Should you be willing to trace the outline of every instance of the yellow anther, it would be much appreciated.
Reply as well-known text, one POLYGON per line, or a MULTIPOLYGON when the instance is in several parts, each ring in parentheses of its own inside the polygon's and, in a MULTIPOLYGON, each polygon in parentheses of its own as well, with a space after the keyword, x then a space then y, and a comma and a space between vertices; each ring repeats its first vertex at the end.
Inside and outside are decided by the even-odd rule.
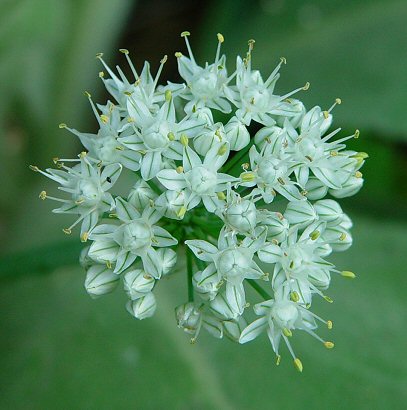
POLYGON ((181 52, 175 52, 175 57, 177 58, 181 58, 183 56, 181 52))
POLYGON ((336 104, 340 105, 342 102, 343 101, 339 98, 336 98, 335 101, 336 104))
POLYGON ((37 166, 31 165, 29 165, 29 167, 32 171, 37 172, 41 171, 40 170, 37 166))
POLYGON ((167 135, 167 137, 169 140, 170 141, 174 141, 175 139, 175 134, 173 132, 169 132, 167 135))
POLYGON ((189 143, 189 141, 188 137, 184 134, 182 134, 180 138, 180 140, 181 144, 185 147, 187 147, 189 143))
POLYGON ((308 82, 306 82, 306 83, 302 89, 305 91, 307 91, 310 87, 310 83, 308 82))
POLYGON ((224 192, 219 192, 218 191, 217 196, 219 200, 225 200, 226 198, 226 194, 225 196, 224 192))
POLYGON ((65 234, 70 235, 72 233, 71 229, 67 228, 64 228, 63 231, 65 234))
POLYGON ((127 123, 134 123, 135 121, 136 120, 132 117, 128 117, 127 119, 127 123))
POLYGON ((324 295, 323 298, 329 303, 333 303, 333 299, 332 299, 328 296, 324 295))
POLYGON ((363 176, 363 175, 360 171, 356 171, 355 173, 355 177, 358 178, 362 178, 363 176))
POLYGON ((126 49, 122 49, 124 48, 120 49, 119 48, 119 52, 124 53, 122 54, 128 55, 129 53, 130 52, 126 49))
POLYGON ((139 78, 134 82, 134 86, 136 86, 136 87, 141 83, 141 79, 139 78))
POLYGON ((134 92, 128 91, 124 91, 124 95, 129 96, 131 96, 133 93, 134 92))
POLYGON ((99 59, 103 57, 103 53, 97 53, 96 55, 96 59, 97 58, 99 59))
POLYGON ((168 58, 167 54, 166 56, 165 54, 162 59, 160 61, 161 64, 165 64, 167 62, 168 58))
POLYGON ((338 152, 336 151, 330 151, 330 155, 334 157, 338 156, 338 152))
POLYGON ((120 151, 124 151, 124 147, 122 146, 117 146, 116 145, 115 150, 120 151))
POLYGON ((152 276, 148 274, 144 274, 143 277, 144 279, 148 280, 152 279, 152 276))
POLYGON ((224 37, 221 33, 217 33, 217 38, 220 43, 223 43, 224 41, 224 37))
POLYGON ((352 279, 356 278, 356 276, 353 272, 349 271, 342 271, 341 273, 341 277, 342 276, 346 278, 352 279))
POLYGON ((354 158, 361 159, 363 160, 370 157, 369 156, 366 152, 359 152, 354 155, 350 157, 354 158))
POLYGON ((240 166, 244 169, 242 170, 248 170, 250 166, 250 164, 248 163, 244 163, 240 166))
POLYGON ((91 98, 91 94, 87 91, 84 91, 84 95, 88 98, 91 98))
POLYGON ((316 230, 314 231, 310 234, 311 241, 312 240, 314 241, 319 238, 320 234, 320 231, 316 230))
POLYGON ((358 139, 360 135, 360 131, 357 129, 354 134, 354 138, 357 139, 358 139))
POLYGON ((103 71, 100 71, 98 75, 99 75, 99 78, 104 78, 105 74, 103 71))
POLYGON ((83 159, 84 158, 87 156, 87 152, 86 151, 82 151, 79 155, 79 158, 83 159))
POLYGON ((287 61, 285 57, 281 57, 280 60, 281 63, 283 64, 287 64, 287 61))
POLYGON ((271 241, 274 245, 278 245, 279 243, 277 239, 273 238, 271 241))
POLYGON ((88 232, 84 232, 81 236, 80 238, 82 242, 87 242, 88 238, 89 238, 89 234, 88 232))
POLYGON ((78 205, 80 205, 85 202, 85 199, 82 198, 80 199, 75 200, 75 204, 78 205))
POLYGON ((107 260, 106 263, 107 268, 110 269, 112 268, 112 264, 111 261, 107 260))
POLYGON ((275 215, 280 219, 278 220, 282 220, 280 221, 284 220, 284 217, 282 213, 278 212, 275 213, 275 215))
POLYGON ((276 364, 278 367, 281 361, 281 357, 282 356, 278 355, 276 357, 276 364))
POLYGON ((219 149, 217 154, 220 156, 224 155, 227 151, 227 144, 223 144, 219 149))
POLYGON ((253 39, 249 39, 251 40, 248 40, 249 49, 250 51, 253 50, 255 42, 255 40, 253 39))
POLYGON ((39 197, 41 200, 45 200, 47 198, 47 194, 46 191, 41 191, 39 195, 39 197))
POLYGON ((100 118, 103 123, 106 124, 109 122, 109 117, 106 115, 102 114, 101 116, 100 114, 100 118))
POLYGON ((55 158, 52 158, 53 163, 56 165, 60 162, 58 157, 53 157, 55 158))
POLYGON ((325 343, 324 341, 324 345, 327 349, 331 349, 334 348, 334 343, 330 341, 326 341, 325 343))
POLYGON ((256 174, 252 172, 245 172, 240 175, 240 179, 244 182, 250 182, 255 180, 256 176, 256 174))
POLYGON ((333 322, 330 320, 328 320, 327 323, 327 327, 330 331, 333 327, 333 322))
POLYGON ((176 172, 179 174, 183 173, 184 169, 182 166, 178 166, 176 169, 176 172))
POLYGON ((281 185, 285 185, 285 181, 282 179, 284 178, 278 177, 277 180, 281 185))
POLYGON ((180 35, 181 37, 185 37, 190 36, 190 32, 188 31, 183 31, 180 35))
POLYGON ((294 302, 298 302, 300 299, 299 295, 296 291, 292 291, 290 294, 290 299, 294 302))
POLYGON ((187 208, 184 206, 183 205, 177 213, 177 216, 181 219, 182 219, 187 211, 187 208))
POLYGON ((296 369, 300 372, 304 371, 303 370, 303 366, 301 360, 299 358, 295 358, 294 361, 294 365, 296 369))
POLYGON ((327 111, 323 111, 323 115, 325 119, 328 119, 329 117, 329 112, 327 111))
POLYGON ((165 100, 168 102, 170 102, 172 98, 172 92, 170 90, 166 90, 165 93, 165 100))
POLYGON ((287 337, 292 337, 292 333, 290 329, 286 328, 282 328, 284 329, 282 330, 283 334, 287 337))
POLYGON ((346 233, 342 233, 339 238, 340 241, 344 241, 347 237, 346 233))
POLYGON ((57 126, 61 129, 65 128, 68 126, 64 123, 61 123, 57 126))
POLYGON ((159 243, 157 239, 154 237, 152 237, 151 240, 152 243, 157 244, 159 243))

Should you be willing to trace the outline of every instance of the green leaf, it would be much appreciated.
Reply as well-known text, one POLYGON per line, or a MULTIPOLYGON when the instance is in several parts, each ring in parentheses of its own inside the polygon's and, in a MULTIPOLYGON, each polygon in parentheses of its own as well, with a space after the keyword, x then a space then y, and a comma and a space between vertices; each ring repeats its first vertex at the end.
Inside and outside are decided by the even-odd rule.
MULTIPOLYGON (((333 278, 332 290, 328 293, 335 301, 332 305, 322 301, 313 304, 312 310, 335 323, 332 330, 321 328, 318 333, 323 337, 335 342, 335 349, 328 350, 312 337, 295 332, 292 339, 293 346, 304 366, 303 374, 296 373, 289 352, 283 347, 281 366, 275 367, 273 353, 265 334, 250 343, 241 346, 225 340, 216 340, 202 333, 196 345, 190 345, 187 336, 175 325, 174 306, 185 302, 187 295, 184 270, 161 281, 156 290, 158 309, 153 319, 135 321, 124 309, 125 297, 119 288, 114 294, 94 301, 87 296, 83 288, 84 274, 77 269, 61 270, 50 276, 31 276, 18 281, 4 283, 0 290, 1 311, 0 326, 4 330, 0 343, 3 361, 0 382, 2 386, 2 402, 5 408, 53 408, 56 403, 63 403, 66 408, 102 409, 107 408, 176 409, 180 408, 229 409, 289 408, 372 409, 402 409, 407 397, 405 386, 407 370, 404 351, 407 329, 405 315, 407 304, 402 285, 405 281, 406 224, 380 222, 354 217, 356 243, 350 251, 335 257, 339 269, 352 269, 358 276, 352 281, 338 276, 333 278)), ((259 300, 254 291, 249 296, 251 303, 259 300)))

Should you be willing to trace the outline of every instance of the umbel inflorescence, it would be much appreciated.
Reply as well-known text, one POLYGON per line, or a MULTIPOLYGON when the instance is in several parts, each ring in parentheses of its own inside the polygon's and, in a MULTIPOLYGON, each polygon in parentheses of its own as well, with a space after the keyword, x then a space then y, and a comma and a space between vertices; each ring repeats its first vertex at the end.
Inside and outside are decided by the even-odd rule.
POLYGON ((307 111, 302 102, 291 96, 309 88, 308 84, 284 95, 276 94, 275 88, 284 57, 266 79, 252 65, 253 39, 244 58, 237 57, 235 70, 230 74, 226 68, 226 57, 220 53, 223 36, 218 34, 218 45, 214 61, 201 67, 195 60, 188 41, 189 32, 183 32, 189 57, 176 53, 181 83, 157 84, 167 56, 163 58, 155 78, 150 72, 149 63, 145 62, 141 75, 137 72, 126 49, 121 50, 128 62, 131 79, 117 66, 115 73, 105 62, 101 54, 97 55, 106 70, 98 74, 113 99, 104 105, 94 104, 90 94, 86 93, 100 128, 96 134, 82 133, 63 124, 59 126, 78 136, 85 149, 76 159, 54 159, 56 169, 41 170, 35 166, 30 167, 55 181, 66 195, 62 198, 51 197, 43 190, 39 198, 57 201, 61 205, 53 212, 72 214, 77 219, 63 232, 70 234, 75 227, 80 226, 80 239, 88 244, 79 258, 87 273, 84 287, 93 298, 111 292, 121 283, 129 298, 127 309, 136 319, 152 317, 156 309, 155 287, 160 279, 175 270, 177 256, 186 255, 186 267, 180 264, 188 284, 188 301, 175 309, 177 324, 195 341, 202 327, 217 338, 227 337, 239 343, 248 342, 266 332, 279 363, 281 341, 286 345, 298 370, 302 370, 301 362, 294 352, 290 340, 296 330, 305 331, 330 349, 334 345, 315 333, 319 322, 331 329, 332 324, 313 313, 311 306, 314 295, 332 301, 325 293, 330 284, 332 274, 353 278, 353 272, 337 270, 327 259, 332 252, 346 250, 353 244, 350 232, 352 222, 333 198, 348 197, 358 192, 364 182, 360 170, 367 154, 346 149, 345 140, 358 137, 359 132, 342 138, 336 136, 340 129, 330 130, 333 109, 339 99, 326 111, 317 106, 307 111), (126 197, 114 195, 114 186, 125 168, 133 180, 126 197))

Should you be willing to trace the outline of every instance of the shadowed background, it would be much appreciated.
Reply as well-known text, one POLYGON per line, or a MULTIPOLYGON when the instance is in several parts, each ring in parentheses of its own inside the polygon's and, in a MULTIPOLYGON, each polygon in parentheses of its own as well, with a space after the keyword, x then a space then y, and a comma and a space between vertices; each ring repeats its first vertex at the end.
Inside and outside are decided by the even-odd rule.
POLYGON ((2 191, 0 198, 0 349, 2 360, 0 371, 0 408, 9 409, 162 409, 258 409, 262 408, 403 409, 407 406, 406 320, 407 204, 407 3, 403 1, 275 0, 247 1, 231 0, 201 2, 98 0, 0 0, 0 180, 2 191), (282 94, 309 81, 312 88, 299 96, 309 108, 317 104, 327 109, 338 96, 344 102, 334 110, 334 125, 341 127, 345 136, 360 128, 362 137, 349 143, 354 150, 369 152, 370 157, 362 171, 366 181, 361 193, 340 203, 354 221, 354 247, 333 259, 341 269, 354 270, 358 276, 355 282, 334 278, 330 292, 335 304, 316 302, 314 310, 335 323, 331 333, 321 328, 322 336, 335 340, 335 350, 327 351, 309 337, 295 334, 294 345, 305 367, 301 375, 294 370, 287 351, 279 368, 275 366, 273 352, 265 336, 244 347, 202 335, 195 346, 175 325, 173 307, 187 299, 183 268, 158 285, 158 311, 152 319, 137 322, 124 309, 125 296, 120 292, 92 301, 83 289, 84 273, 76 262, 81 245, 61 233, 70 219, 51 214, 52 204, 37 199, 42 188, 55 193, 55 186, 29 170, 27 165, 52 166, 52 156, 75 156, 81 149, 74 137, 57 127, 61 121, 83 131, 95 132, 97 125, 82 91, 89 91, 101 104, 108 98, 98 77, 101 65, 93 56, 102 50, 111 67, 125 61, 118 48, 128 48, 137 67, 149 59, 155 72, 164 53, 170 56, 161 79, 178 81, 174 52, 186 49, 178 33, 191 30, 191 44, 200 62, 211 61, 215 55, 217 31, 225 35, 224 49, 232 69, 235 54, 245 54, 250 37, 256 40, 252 63, 267 75, 284 55, 289 63, 282 68, 277 90, 282 94))

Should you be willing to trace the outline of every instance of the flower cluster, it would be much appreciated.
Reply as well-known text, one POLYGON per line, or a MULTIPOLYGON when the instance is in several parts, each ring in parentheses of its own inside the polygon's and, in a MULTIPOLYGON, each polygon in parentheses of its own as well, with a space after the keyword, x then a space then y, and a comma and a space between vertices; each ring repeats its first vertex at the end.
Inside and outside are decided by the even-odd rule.
POLYGON ((30 167, 55 181, 66 195, 62 198, 51 197, 43 190, 39 198, 57 201, 61 205, 54 212, 76 215, 76 220, 63 232, 70 234, 76 225, 81 224, 80 239, 88 244, 79 258, 86 271, 85 289, 93 298, 113 291, 121 281, 128 298, 127 310, 138 320, 153 316, 157 305, 154 290, 159 280, 173 271, 179 254, 186 255, 186 267, 182 266, 188 283, 188 301, 175 309, 177 324, 195 341, 202 327, 219 339, 226 336, 239 343, 246 343, 266 332, 279 362, 281 341, 286 345, 298 370, 302 371, 302 363, 295 354, 290 341, 295 331, 304 331, 331 349, 334 344, 315 333, 319 322, 331 328, 333 322, 322 319, 311 310, 313 298, 320 297, 332 301, 326 293, 333 274, 353 279, 353 272, 337 270, 327 259, 332 252, 347 250, 352 244, 351 221, 334 199, 350 196, 358 192, 363 183, 361 169, 367 154, 346 149, 346 140, 359 137, 359 131, 345 138, 335 138, 340 129, 331 130, 333 108, 341 102, 338 98, 330 109, 324 110, 317 106, 309 110, 293 95, 309 88, 309 84, 283 95, 276 94, 275 88, 284 57, 266 79, 252 65, 253 39, 244 58, 238 57, 232 74, 226 69, 226 57, 221 54, 222 35, 218 33, 218 44, 214 61, 201 66, 196 62, 188 40, 189 32, 183 32, 189 54, 176 53, 181 83, 157 84, 167 57, 163 58, 156 76, 151 76, 149 63, 138 75, 127 50, 120 50, 127 60, 132 78, 128 78, 118 66, 116 73, 105 63, 101 54, 97 55, 105 69, 99 75, 113 99, 104 105, 95 105, 89 93, 85 93, 100 127, 96 134, 82 133, 63 124, 59 125, 78 137, 85 150, 75 159, 53 159, 57 169, 41 170, 35 166, 30 167), (114 194, 112 189, 123 172, 130 174, 133 182, 125 197, 114 194))

